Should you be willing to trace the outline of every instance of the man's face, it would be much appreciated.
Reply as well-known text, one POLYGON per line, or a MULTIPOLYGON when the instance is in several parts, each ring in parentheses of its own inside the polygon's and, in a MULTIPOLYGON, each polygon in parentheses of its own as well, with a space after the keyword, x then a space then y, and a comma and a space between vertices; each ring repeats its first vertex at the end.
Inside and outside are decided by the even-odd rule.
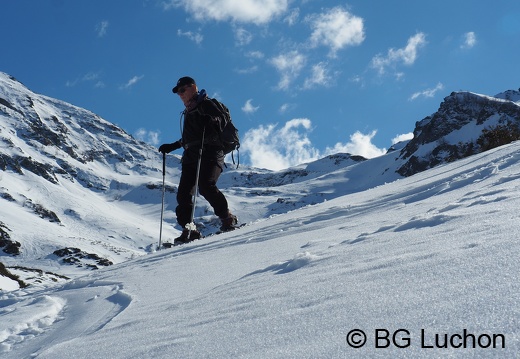
POLYGON ((177 90, 177 93, 181 99, 185 104, 193 97, 196 91, 196 86, 193 84, 189 84, 191 85, 186 85, 182 87, 177 90))

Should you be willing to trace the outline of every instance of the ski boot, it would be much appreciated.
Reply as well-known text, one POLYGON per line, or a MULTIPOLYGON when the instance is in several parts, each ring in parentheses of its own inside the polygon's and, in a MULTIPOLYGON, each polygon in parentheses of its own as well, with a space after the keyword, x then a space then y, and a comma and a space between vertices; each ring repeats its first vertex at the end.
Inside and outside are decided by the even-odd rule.
POLYGON ((237 226, 238 222, 237 217, 229 212, 228 211, 228 216, 225 218, 221 218, 221 224, 220 231, 222 232, 226 232, 234 230, 238 228, 237 226))
POLYGON ((173 245, 175 246, 191 242, 192 241, 199 239, 202 237, 201 233, 197 230, 196 229, 189 231, 191 230, 184 228, 180 236, 174 239, 173 245))

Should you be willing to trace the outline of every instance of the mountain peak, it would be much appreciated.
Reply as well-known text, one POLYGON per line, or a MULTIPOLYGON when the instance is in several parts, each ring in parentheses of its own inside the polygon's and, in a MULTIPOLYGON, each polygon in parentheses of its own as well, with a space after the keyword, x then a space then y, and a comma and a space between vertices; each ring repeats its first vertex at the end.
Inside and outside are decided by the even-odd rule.
POLYGON ((416 123, 414 131, 414 137, 401 151, 401 158, 404 162, 397 172, 404 176, 409 176, 444 163, 451 162, 515 140, 520 139, 520 104, 506 98, 516 99, 514 91, 503 92, 504 99, 468 92, 453 92, 443 100, 437 112, 416 123))
MULTIPOLYGON (((157 241, 161 214, 162 176, 162 159, 157 149, 135 139, 117 126, 89 111, 56 99, 32 92, 11 76, 0 72, 0 205, 0 227, 4 243, 0 247, 8 256, 1 257, 7 268, 29 262, 38 269, 71 277, 103 265, 122 262, 147 253, 151 245, 157 241)), ((477 152, 482 146, 478 141, 487 128, 500 125, 518 124, 520 106, 511 100, 495 98, 468 92, 456 92, 445 98, 438 111, 418 122, 411 141, 397 145, 385 155, 368 160, 347 154, 338 154, 281 171, 256 169, 243 165, 238 169, 225 169, 219 181, 219 188, 226 193, 231 208, 242 223, 251 223, 356 192, 360 192, 477 152)), ((180 160, 178 155, 168 155, 166 169, 163 238, 170 239, 178 236, 175 217, 175 196, 180 174, 180 160)), ((201 197, 195 212, 195 221, 205 235, 212 233, 218 225, 218 219, 213 215, 208 203, 201 197)), ((515 99, 515 94, 507 91, 505 97, 515 99)))
POLYGON ((513 102, 514 102, 520 105, 520 88, 517 90, 508 90, 504 92, 502 92, 494 96, 495 97, 501 99, 507 100, 513 102))

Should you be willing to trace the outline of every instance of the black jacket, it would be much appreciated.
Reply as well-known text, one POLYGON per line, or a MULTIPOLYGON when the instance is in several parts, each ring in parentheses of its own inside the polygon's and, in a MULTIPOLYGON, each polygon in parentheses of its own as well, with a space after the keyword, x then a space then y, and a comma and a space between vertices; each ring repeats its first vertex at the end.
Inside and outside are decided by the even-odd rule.
POLYGON ((219 138, 219 134, 224 125, 225 120, 219 110, 211 100, 204 96, 193 109, 184 111, 184 121, 181 141, 184 151, 182 161, 183 164, 196 164, 199 156, 199 150, 201 147, 203 134, 204 132, 204 144, 202 154, 202 159, 207 161, 216 162, 221 168, 224 164, 224 153, 220 144, 219 138))

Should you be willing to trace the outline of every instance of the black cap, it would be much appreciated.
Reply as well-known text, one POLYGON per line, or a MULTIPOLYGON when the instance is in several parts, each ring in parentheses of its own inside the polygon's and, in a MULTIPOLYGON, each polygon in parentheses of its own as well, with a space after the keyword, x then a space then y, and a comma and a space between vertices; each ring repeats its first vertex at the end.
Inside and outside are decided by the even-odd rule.
POLYGON ((177 92, 180 86, 181 87, 187 85, 191 85, 196 84, 195 80, 193 78, 186 76, 187 77, 182 77, 178 80, 176 85, 172 90, 173 93, 177 93, 177 92))

